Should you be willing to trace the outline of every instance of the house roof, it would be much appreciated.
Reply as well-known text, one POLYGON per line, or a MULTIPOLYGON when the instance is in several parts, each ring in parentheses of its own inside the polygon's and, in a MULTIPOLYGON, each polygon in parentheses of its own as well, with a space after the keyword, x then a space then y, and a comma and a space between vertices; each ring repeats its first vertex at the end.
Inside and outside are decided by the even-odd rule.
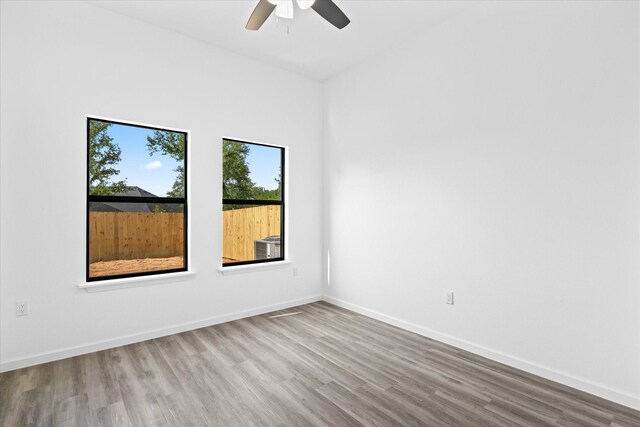
MULTIPOLYGON (((90 202, 90 210, 93 212, 152 212, 158 209, 164 212, 174 212, 179 211, 177 204, 157 203, 116 202, 90 202)), ((159 197, 154 194, 139 187, 135 186, 129 186, 124 192, 116 193, 115 196, 136 197, 159 197)))

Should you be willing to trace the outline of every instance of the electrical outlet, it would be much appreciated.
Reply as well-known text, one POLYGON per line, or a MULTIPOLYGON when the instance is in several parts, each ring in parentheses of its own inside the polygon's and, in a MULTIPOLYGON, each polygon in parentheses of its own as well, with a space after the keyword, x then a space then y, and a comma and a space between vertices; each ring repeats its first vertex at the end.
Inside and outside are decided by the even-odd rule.
POLYGON ((29 310, 28 301, 17 301, 16 304, 16 316, 25 316, 29 314, 29 310))
POLYGON ((293 270, 293 276, 299 276, 299 271, 297 267, 294 267, 293 270))
POLYGON ((452 291, 446 291, 446 304, 453 305, 454 303, 454 292, 452 291))

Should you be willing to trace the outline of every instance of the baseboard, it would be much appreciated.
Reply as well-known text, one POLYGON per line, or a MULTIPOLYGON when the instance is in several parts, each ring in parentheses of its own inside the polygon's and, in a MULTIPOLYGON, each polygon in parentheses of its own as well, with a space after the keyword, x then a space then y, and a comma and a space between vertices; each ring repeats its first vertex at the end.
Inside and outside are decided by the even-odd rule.
POLYGON ((187 331, 240 319, 323 300, 321 294, 300 299, 245 310, 172 326, 130 335, 52 351, 6 361, 0 362, 0 372, 4 372, 40 364, 121 346, 187 331))
POLYGON ((400 328, 453 346, 504 364, 541 377, 582 391, 640 411, 640 396, 635 396, 622 391, 613 389, 606 386, 543 366, 533 362, 516 357, 464 340, 423 327, 364 307, 325 295, 322 300, 335 305, 400 328))
POLYGON ((640 397, 617 390, 516 357, 464 340, 453 337, 361 306, 328 296, 317 295, 299 299, 235 312, 200 320, 125 336, 57 350, 6 361, 0 362, 0 372, 4 372, 121 346, 231 321, 323 300, 330 303, 389 324, 456 347, 524 371, 603 398, 640 411, 640 397))

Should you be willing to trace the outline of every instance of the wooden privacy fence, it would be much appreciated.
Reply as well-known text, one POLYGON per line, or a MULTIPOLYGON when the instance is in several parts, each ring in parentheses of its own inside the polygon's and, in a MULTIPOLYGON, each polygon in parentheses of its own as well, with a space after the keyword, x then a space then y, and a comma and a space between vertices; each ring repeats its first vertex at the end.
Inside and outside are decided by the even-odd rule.
POLYGON ((183 229, 184 217, 183 213, 121 212, 90 212, 89 225, 89 262, 133 259, 156 258, 165 258, 183 255, 183 229))
MULTIPOLYGON (((153 258, 165 258, 183 255, 183 213, 124 212, 90 212, 89 225, 89 262, 153 258)), ((281 208, 277 205, 268 205, 223 211, 223 257, 230 261, 242 261, 254 259, 254 241, 270 236, 280 235, 281 208)))
POLYGON ((277 205, 267 205, 265 206, 249 207, 245 208, 223 211, 223 257, 230 261, 245 261, 254 259, 254 241, 260 239, 270 236, 280 235, 280 227, 281 207, 277 205))

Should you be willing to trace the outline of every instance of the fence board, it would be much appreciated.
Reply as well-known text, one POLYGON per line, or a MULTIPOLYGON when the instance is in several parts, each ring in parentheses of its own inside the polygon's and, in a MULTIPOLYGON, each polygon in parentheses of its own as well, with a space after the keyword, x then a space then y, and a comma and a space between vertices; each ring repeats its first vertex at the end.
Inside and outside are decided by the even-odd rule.
POLYGON ((230 261, 245 261, 254 259, 254 241, 260 239, 270 236, 280 235, 280 214, 281 210, 280 206, 274 205, 268 205, 266 206, 261 206, 223 211, 223 257, 230 261))
POLYGON ((150 258, 165 258, 183 255, 183 213, 123 212, 90 212, 89 222, 90 220, 89 248, 90 262, 150 258))

